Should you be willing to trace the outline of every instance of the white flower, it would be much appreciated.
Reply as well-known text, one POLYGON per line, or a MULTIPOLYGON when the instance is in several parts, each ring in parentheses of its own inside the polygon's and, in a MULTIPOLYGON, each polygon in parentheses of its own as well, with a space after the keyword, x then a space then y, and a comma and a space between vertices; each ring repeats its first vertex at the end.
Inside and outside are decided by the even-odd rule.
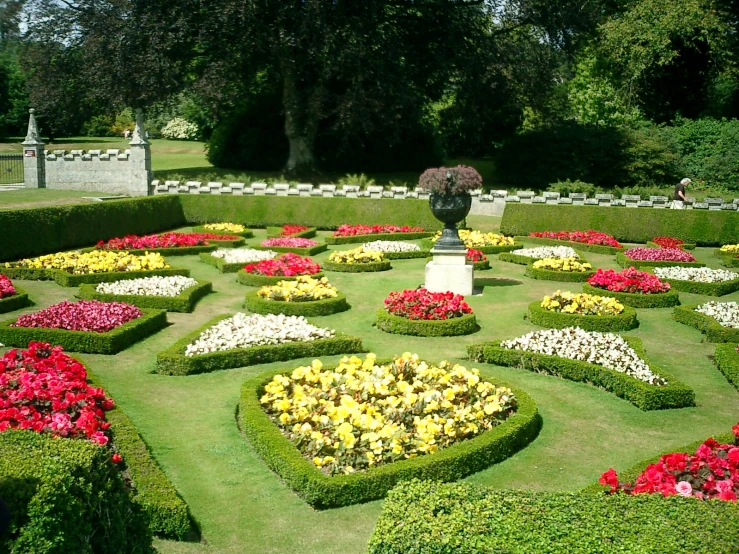
POLYGON ((544 246, 532 248, 514 250, 512 253, 517 255, 539 259, 552 258, 572 258, 579 259, 579 256, 574 249, 568 246, 544 246))
POLYGON ((551 329, 531 332, 521 337, 502 342, 500 347, 549 355, 596 364, 628 375, 656 386, 666 385, 666 380, 652 372, 647 363, 643 361, 621 336, 611 333, 587 332, 578 327, 570 327, 563 329, 551 329))
POLYGON ((653 271, 656 276, 663 279, 671 279, 689 281, 703 283, 713 283, 731 281, 739 278, 738 273, 721 269, 712 269, 704 267, 676 267, 655 267, 653 271))
POLYGON ((178 140, 196 140, 198 137, 198 132, 199 130, 197 125, 179 117, 176 117, 171 120, 161 129, 161 133, 164 138, 178 140))
POLYGON ((269 250, 259 250, 248 248, 239 248, 235 249, 219 249, 209 254, 214 257, 221 258, 227 263, 255 263, 261 261, 273 259, 277 256, 276 252, 269 250))
POLYGON ((121 280, 109 283, 101 283, 97 285, 96 292, 103 294, 170 297, 176 297, 185 290, 189 288, 197 285, 197 280, 183 276, 154 276, 129 280, 121 280))
POLYGON ((721 326, 733 328, 739 328, 739 304, 736 302, 721 302, 711 301, 697 307, 695 311, 714 318, 721 326))
POLYGON ((365 251, 388 252, 400 253, 403 252, 413 252, 420 251, 420 247, 418 245, 411 243, 399 241, 388 241, 376 240, 378 241, 369 242, 362 245, 365 251))
POLYGON ((334 336, 335 330, 316 327, 308 322, 303 316, 299 316, 246 314, 240 312, 219 322, 215 325, 207 329, 192 343, 186 347, 185 356, 191 356, 240 348, 246 348, 261 345, 276 345, 289 342, 305 342, 334 336))

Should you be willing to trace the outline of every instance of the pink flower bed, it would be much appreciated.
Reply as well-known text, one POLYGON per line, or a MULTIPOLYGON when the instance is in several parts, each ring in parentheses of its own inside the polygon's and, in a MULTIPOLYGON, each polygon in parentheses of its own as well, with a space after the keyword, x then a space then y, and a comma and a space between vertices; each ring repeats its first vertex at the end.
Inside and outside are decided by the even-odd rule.
POLYGON ((398 226, 390 225, 376 225, 372 226, 360 225, 351 225, 343 224, 334 232, 333 236, 337 237, 363 235, 400 233, 409 233, 422 232, 425 230, 420 227, 398 226))
POLYGON ((662 261, 685 262, 695 262, 696 260, 693 255, 679 248, 656 248, 636 247, 625 251, 624 253, 627 258, 639 261, 662 261))
POLYGON ((592 230, 585 231, 569 231, 547 232, 532 232, 529 236, 534 237, 545 238, 582 243, 587 244, 609 246, 622 249, 622 245, 611 236, 607 234, 592 230))
POLYGON ((613 270, 608 270, 598 269, 596 273, 586 281, 592 286, 614 292, 646 294, 656 294, 668 292, 671 288, 669 283, 662 282, 657 276, 646 272, 636 270, 633 266, 618 273, 613 270))
POLYGON ((94 248, 104 250, 133 250, 163 248, 176 248, 208 245, 210 240, 238 240, 242 238, 234 235, 226 235, 207 233, 181 233, 171 232, 158 235, 149 235, 143 236, 129 235, 122 238, 117 238, 111 239, 106 243, 102 241, 98 242, 94 248))
POLYGON ((26 327, 47 328, 104 333, 142 316, 141 310, 135 306, 120 302, 102 302, 95 300, 83 300, 75 302, 65 301, 42 310, 21 316, 11 327, 26 327))
POLYGON ((310 248, 318 245, 318 242, 310 239, 300 238, 273 238, 265 240, 261 244, 262 247, 278 247, 301 248, 310 248))
POLYGON ((320 272, 321 269, 319 264, 314 262, 311 258, 305 257, 305 258, 293 253, 285 253, 272 260, 264 260, 257 263, 248 264, 244 267, 244 271, 252 274, 270 276, 287 276, 312 275, 320 272))
POLYGON ((11 281, 8 277, 4 275, 0 275, 0 299, 9 297, 15 295, 16 291, 11 281))

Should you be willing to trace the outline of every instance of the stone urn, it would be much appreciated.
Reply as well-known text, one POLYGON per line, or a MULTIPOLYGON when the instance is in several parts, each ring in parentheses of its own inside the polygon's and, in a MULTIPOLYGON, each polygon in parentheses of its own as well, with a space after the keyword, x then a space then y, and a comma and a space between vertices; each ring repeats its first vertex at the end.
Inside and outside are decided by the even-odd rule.
POLYGON ((464 244, 459 237, 457 228, 457 224, 465 219, 471 208, 472 199, 470 194, 463 194, 449 195, 432 193, 429 200, 430 204, 430 208, 435 218, 444 223, 444 227, 442 231, 442 235, 437 241, 435 245, 435 249, 440 250, 461 250, 466 251, 464 244))

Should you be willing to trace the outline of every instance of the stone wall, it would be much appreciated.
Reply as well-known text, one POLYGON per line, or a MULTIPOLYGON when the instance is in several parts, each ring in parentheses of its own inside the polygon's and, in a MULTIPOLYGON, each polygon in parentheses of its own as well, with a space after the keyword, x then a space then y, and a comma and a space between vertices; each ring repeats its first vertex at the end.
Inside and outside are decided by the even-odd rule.
POLYGON ((69 152, 59 150, 45 151, 45 168, 46 188, 55 189, 82 190, 96 192, 136 196, 148 195, 149 174, 142 159, 135 159, 129 150, 110 149, 105 151, 99 150, 73 150, 69 152))

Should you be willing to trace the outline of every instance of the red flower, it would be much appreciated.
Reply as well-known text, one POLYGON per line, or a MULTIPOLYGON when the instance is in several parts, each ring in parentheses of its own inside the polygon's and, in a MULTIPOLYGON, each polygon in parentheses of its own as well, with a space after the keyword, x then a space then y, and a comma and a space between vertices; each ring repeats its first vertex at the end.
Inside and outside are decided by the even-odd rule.
POLYGON ((598 269, 596 273, 586 281, 592 286, 614 292, 634 293, 643 294, 657 294, 666 292, 670 290, 670 284, 662 282, 659 278, 652 274, 636 270, 633 266, 618 273, 613 270, 608 270, 598 269))
POLYGON ((387 225, 376 225, 372 226, 360 225, 351 225, 343 224, 335 231, 333 236, 354 236, 359 235, 407 233, 423 232, 424 229, 420 227, 416 227, 387 225))
POLYGON ((243 268, 246 272, 258 275, 273 276, 288 276, 311 275, 318 273, 321 269, 319 264, 314 262, 311 258, 305 257, 305 258, 293 253, 285 253, 272 260, 266 260, 255 263, 248 264, 243 268))
POLYGON ((594 230, 588 230, 586 231, 578 231, 538 232, 532 232, 529 236, 534 237, 547 238, 565 241, 575 242, 596 245, 600 245, 611 246, 617 248, 622 248, 622 245, 611 236, 594 230))
POLYGON ((617 477, 617 474, 613 468, 611 468, 602 474, 599 480, 600 484, 611 487, 613 492, 619 485, 617 477))
POLYGON ((0 275, 0 299, 12 296, 16 294, 16 291, 11 281, 8 277, 4 275, 0 275))
POLYGON ((444 320, 463 316, 473 312, 470 307, 464 300, 463 296, 449 292, 433 293, 424 288, 413 290, 409 289, 401 292, 393 292, 384 300, 385 308, 391 314, 413 320, 444 320))
POLYGON ((111 461, 114 463, 118 463, 122 462, 123 459, 122 458, 118 453, 114 453, 111 458, 111 461))
POLYGON ((295 235, 308 230, 309 227, 299 225, 289 224, 284 224, 279 236, 283 237, 287 237, 295 235))
POLYGON ((679 248, 685 243, 681 240, 676 238, 670 237, 654 237, 651 242, 655 243, 661 248, 679 248))
POLYGON ((210 240, 238 240, 242 238, 234 235, 222 235, 210 233, 181 233, 171 232, 158 235, 149 235, 143 236, 129 235, 122 238, 118 238, 110 239, 106 244, 102 241, 98 242, 95 248, 103 250, 139 250, 159 248, 175 248, 208 245, 210 240))
POLYGON ((468 249, 466 255, 466 260, 474 263, 477 262, 486 261, 487 257, 481 252, 477 250, 473 249, 468 249))
POLYGON ((696 260, 693 255, 679 248, 653 248, 637 247, 624 251, 626 257, 632 260, 645 261, 662 261, 685 262, 695 262, 696 260))

